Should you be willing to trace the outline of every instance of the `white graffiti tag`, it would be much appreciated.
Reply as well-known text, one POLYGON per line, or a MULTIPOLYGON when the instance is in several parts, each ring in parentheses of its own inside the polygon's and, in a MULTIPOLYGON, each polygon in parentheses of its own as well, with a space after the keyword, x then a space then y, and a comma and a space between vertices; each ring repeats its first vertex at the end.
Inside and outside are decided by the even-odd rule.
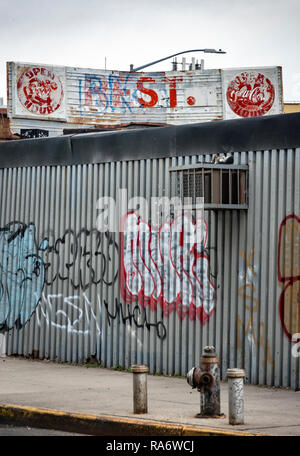
POLYGON ((65 330, 69 333, 80 335, 89 335, 93 326, 99 336, 101 332, 99 325, 101 310, 101 304, 99 295, 96 313, 94 312, 92 304, 84 293, 80 296, 70 296, 66 297, 62 294, 49 294, 46 296, 43 292, 42 297, 36 311, 38 325, 41 326, 41 319, 44 318, 47 325, 61 330, 65 330))
POLYGON ((182 215, 175 218, 172 223, 165 222, 158 231, 145 222, 136 213, 130 212, 123 219, 123 227, 121 235, 121 290, 123 299, 128 303, 137 301, 143 308, 149 305, 151 310, 155 310, 158 303, 166 316, 175 310, 182 320, 188 314, 191 320, 198 318, 204 324, 214 311, 216 300, 215 288, 210 279, 210 261, 204 250, 207 240, 207 227, 204 219, 200 218, 195 221, 188 215, 182 215))

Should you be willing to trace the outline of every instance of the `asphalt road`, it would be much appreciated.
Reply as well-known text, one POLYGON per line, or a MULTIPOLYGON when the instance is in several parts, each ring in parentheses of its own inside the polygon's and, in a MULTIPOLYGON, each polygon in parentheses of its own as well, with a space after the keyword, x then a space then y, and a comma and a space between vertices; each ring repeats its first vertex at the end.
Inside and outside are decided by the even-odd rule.
POLYGON ((78 434, 48 429, 42 429, 26 427, 22 427, 9 425, 0 425, 0 436, 80 436, 83 434, 78 434))

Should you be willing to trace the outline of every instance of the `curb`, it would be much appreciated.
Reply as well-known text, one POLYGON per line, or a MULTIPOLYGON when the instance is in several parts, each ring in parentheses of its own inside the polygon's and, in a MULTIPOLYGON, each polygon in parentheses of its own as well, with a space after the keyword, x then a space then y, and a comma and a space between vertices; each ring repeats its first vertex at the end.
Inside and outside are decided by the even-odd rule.
POLYGON ((262 435, 240 431, 222 430, 197 426, 173 424, 161 421, 156 421, 101 415, 92 415, 37 408, 28 406, 21 406, 9 404, 0 404, 0 423, 30 426, 40 428, 53 429, 75 433, 86 434, 96 436, 260 436, 262 435))

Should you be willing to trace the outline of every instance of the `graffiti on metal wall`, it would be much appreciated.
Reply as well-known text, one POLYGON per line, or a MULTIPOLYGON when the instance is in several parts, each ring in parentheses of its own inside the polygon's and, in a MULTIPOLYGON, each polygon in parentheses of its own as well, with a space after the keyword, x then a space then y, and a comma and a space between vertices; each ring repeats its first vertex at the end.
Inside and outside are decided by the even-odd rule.
POLYGON ((187 315, 192 321, 198 318, 204 325, 208 320, 214 311, 216 303, 216 292, 215 287, 210 278, 210 259, 204 251, 207 241, 207 228, 205 220, 201 218, 194 221, 189 217, 183 216, 177 217, 170 223, 164 222, 158 230, 145 223, 136 213, 132 212, 122 218, 121 242, 120 246, 121 260, 120 280, 121 284, 121 293, 125 303, 139 303, 142 308, 149 306, 151 311, 155 311, 159 305, 165 317, 175 311, 182 321, 187 315), (198 229, 200 222, 202 226, 201 238, 191 244, 189 234, 198 229))
MULTIPOLYGON (((182 76, 163 77, 158 80, 151 76, 138 76, 128 73, 123 76, 112 73, 107 75, 86 74, 84 81, 79 80, 79 100, 80 104, 88 107, 93 107, 93 112, 123 112, 127 111, 131 113, 138 112, 144 108, 152 108, 156 107, 167 108, 175 108, 177 105, 177 82, 182 81, 182 76)), ((189 106, 195 103, 190 96, 186 101, 189 106)))
POLYGON ((27 225, 19 222, 12 222, 5 227, 0 229, 0 244, 1 258, 0 269, 1 273, 0 296, 0 328, 11 328, 16 324, 20 326, 24 325, 29 319, 34 311, 40 299, 44 284, 45 268, 42 258, 39 256, 35 241, 35 226, 32 224, 27 225))
POLYGON ((300 218, 293 214, 289 214, 282 222, 279 229, 278 250, 278 281, 283 287, 279 301, 279 313, 283 329, 288 338, 292 340, 293 334, 300 333, 300 218))
MULTIPOLYGON (((112 286, 118 278, 118 262, 114 262, 115 251, 118 253, 118 245, 107 232, 102 234, 97 230, 80 229, 78 233, 70 229, 66 230, 63 235, 57 238, 46 233, 40 243, 36 239, 36 230, 34 224, 26 224, 15 221, 0 229, 0 248, 1 254, 0 271, 1 275, 0 294, 0 329, 20 328, 28 321, 34 312, 38 310, 37 318, 39 323, 43 317, 48 325, 74 332, 86 334, 89 330, 90 322, 95 321, 96 315, 85 292, 88 288, 102 284, 106 286, 112 286), (65 296, 61 294, 47 294, 44 287, 53 285, 58 280, 62 282, 67 281, 78 293, 71 296, 65 296), (85 330, 78 329, 83 322, 85 326, 85 330), (63 323, 57 324, 58 320, 62 319, 63 323)), ((97 322, 96 327, 99 333, 99 327, 97 322)))
POLYGON ((101 233, 96 229, 89 230, 82 228, 77 233, 71 229, 67 229, 61 237, 56 237, 48 233, 44 233, 44 242, 47 242, 47 246, 44 250, 45 274, 45 285, 51 285, 57 280, 68 281, 75 290, 86 290, 92 285, 98 285, 102 283, 108 286, 113 285, 117 279, 118 273, 118 262, 114 262, 114 256, 118 251, 118 245, 113 239, 109 232, 101 233))
MULTIPOLYGON (((119 247, 110 233, 101 233, 97 230, 82 229, 77 232, 68 228, 61 237, 57 237, 46 231, 38 242, 34 224, 11 222, 0 230, 1 264, 0 315, 2 328, 22 327, 36 310, 38 325, 44 320, 48 326, 66 330, 71 333, 88 334, 92 323, 100 333, 99 323, 86 292, 91 286, 113 286, 118 278, 119 270, 119 247), (58 293, 48 293, 46 287, 51 286, 58 281, 65 282, 76 292, 69 295, 58 293)), ((134 213, 128 213, 123 219, 123 233, 121 233, 121 293, 125 303, 115 301, 114 306, 104 301, 108 323, 117 318, 122 322, 138 328, 154 329, 160 339, 166 338, 166 329, 162 321, 151 321, 146 309, 148 305, 150 312, 160 307, 165 318, 175 311, 182 320, 187 316, 193 321, 198 318, 204 325, 214 311, 216 302, 216 291, 211 279, 209 255, 204 251, 207 241, 207 227, 204 219, 193 220, 186 216, 175 218, 172 223, 163 223, 158 230, 143 221, 134 213), (198 229, 201 223, 202 237, 195 242, 187 236, 198 229), (135 308, 128 305, 137 302, 135 308)), ((97 306, 101 306, 100 298, 98 294, 97 306)))
MULTIPOLYGON (((46 231, 42 237, 42 241, 38 243, 36 239, 36 230, 34 224, 27 225, 19 222, 11 222, 0 230, 0 247, 2 254, 0 266, 1 274, 0 303, 0 329, 10 329, 14 327, 21 328, 36 311, 37 326, 45 325, 50 328, 67 331, 67 334, 88 335, 92 327, 100 335, 100 319, 102 311, 102 300, 98 292, 95 305, 87 296, 86 290, 93 286, 97 287, 101 284, 106 287, 113 286, 117 279, 119 271, 118 254, 119 247, 109 232, 101 233, 97 229, 88 230, 83 228, 77 232, 68 228, 61 237, 57 237, 46 231), (62 283, 66 281, 76 293, 67 296, 62 293, 47 293, 46 289, 58 281, 62 283)), ((114 310, 105 299, 103 303, 106 310, 108 325, 117 318, 123 323, 140 328, 144 327, 149 331, 154 328, 158 337, 163 340, 166 336, 166 328, 161 320, 152 322, 146 312, 136 305, 133 309, 116 300, 114 310)))
POLYGON ((48 294, 44 293, 37 309, 38 325, 44 320, 48 326, 63 330, 73 334, 86 335, 90 333, 91 327, 95 327, 98 335, 100 334, 100 326, 99 317, 101 313, 101 304, 100 295, 97 294, 96 304, 97 310, 93 310, 93 306, 85 292, 93 286, 98 287, 101 283, 105 286, 111 286, 116 282, 118 275, 118 262, 113 260, 118 251, 118 246, 109 232, 101 233, 95 229, 90 230, 83 228, 77 232, 68 228, 59 238, 48 232, 44 233, 43 242, 47 245, 43 250, 42 256, 45 266, 45 285, 50 286, 59 281, 63 283, 67 282, 76 293, 70 296, 66 296, 62 293, 54 294, 48 294))
POLYGON ((254 117, 264 115, 270 110, 274 103, 275 97, 275 89, 269 78, 268 78, 263 74, 259 72, 243 72, 235 77, 228 85, 226 95, 228 103, 233 112, 242 117, 254 117))
POLYGON ((244 263, 239 277, 241 285, 238 290, 238 296, 247 302, 245 305, 246 311, 247 309, 245 325, 239 315, 237 317, 237 345, 238 349, 242 349, 242 335, 244 340, 247 338, 253 354, 255 349, 264 349, 265 357, 262 361, 263 367, 268 361, 273 368, 274 366, 273 359, 271 354, 270 345, 267 337, 265 324, 264 322, 260 322, 258 330, 255 330, 254 316, 259 310, 260 303, 257 295, 257 291, 256 287, 258 270, 257 269, 253 262, 254 256, 254 247, 250 252, 248 256, 245 251, 241 250, 240 255, 244 263))
POLYGON ((164 340, 167 334, 167 330, 163 322, 164 321, 150 322, 147 316, 146 309, 141 310, 141 306, 137 305, 132 309, 129 304, 123 305, 116 297, 115 302, 115 309, 113 314, 111 309, 109 309, 109 305, 104 299, 104 305, 106 309, 107 313, 107 319, 109 326, 111 323, 111 321, 119 318, 125 326, 127 322, 131 326, 133 325, 137 328, 146 328, 149 332, 151 328, 155 328, 156 332, 158 338, 164 340))
POLYGON ((102 308, 99 294, 97 297, 97 309, 95 309, 85 292, 81 295, 74 295, 65 297, 62 293, 56 294, 48 294, 42 293, 42 297, 36 311, 38 325, 41 326, 44 320, 48 328, 51 327, 61 330, 66 330, 69 334, 88 335, 93 327, 98 335, 100 334, 100 330, 99 319, 101 315, 102 308))

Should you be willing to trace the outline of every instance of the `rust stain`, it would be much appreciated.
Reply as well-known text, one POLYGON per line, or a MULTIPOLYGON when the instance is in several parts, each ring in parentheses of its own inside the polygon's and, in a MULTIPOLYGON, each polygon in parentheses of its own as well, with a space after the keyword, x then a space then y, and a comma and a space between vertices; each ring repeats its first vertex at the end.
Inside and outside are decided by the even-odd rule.
POLYGON ((114 119, 108 122, 107 123, 107 119, 100 119, 91 117, 82 119, 83 118, 71 117, 64 131, 68 130, 68 125, 70 125, 74 131, 74 124, 81 125, 92 125, 92 128, 89 128, 89 130, 96 130, 100 128, 106 130, 112 130, 130 128, 155 127, 159 127, 168 126, 171 124, 156 122, 136 122, 118 123, 117 120, 119 119, 114 119))
POLYGON ((102 123, 98 121, 100 120, 99 119, 92 117, 83 117, 85 118, 77 117, 70 117, 68 120, 68 124, 76 124, 83 125, 87 124, 102 123))
POLYGON ((13 134, 10 129, 10 120, 7 115, 7 109, 5 108, 1 108, 0 111, 0 141, 5 141, 10 140, 19 139, 19 136, 13 134))

